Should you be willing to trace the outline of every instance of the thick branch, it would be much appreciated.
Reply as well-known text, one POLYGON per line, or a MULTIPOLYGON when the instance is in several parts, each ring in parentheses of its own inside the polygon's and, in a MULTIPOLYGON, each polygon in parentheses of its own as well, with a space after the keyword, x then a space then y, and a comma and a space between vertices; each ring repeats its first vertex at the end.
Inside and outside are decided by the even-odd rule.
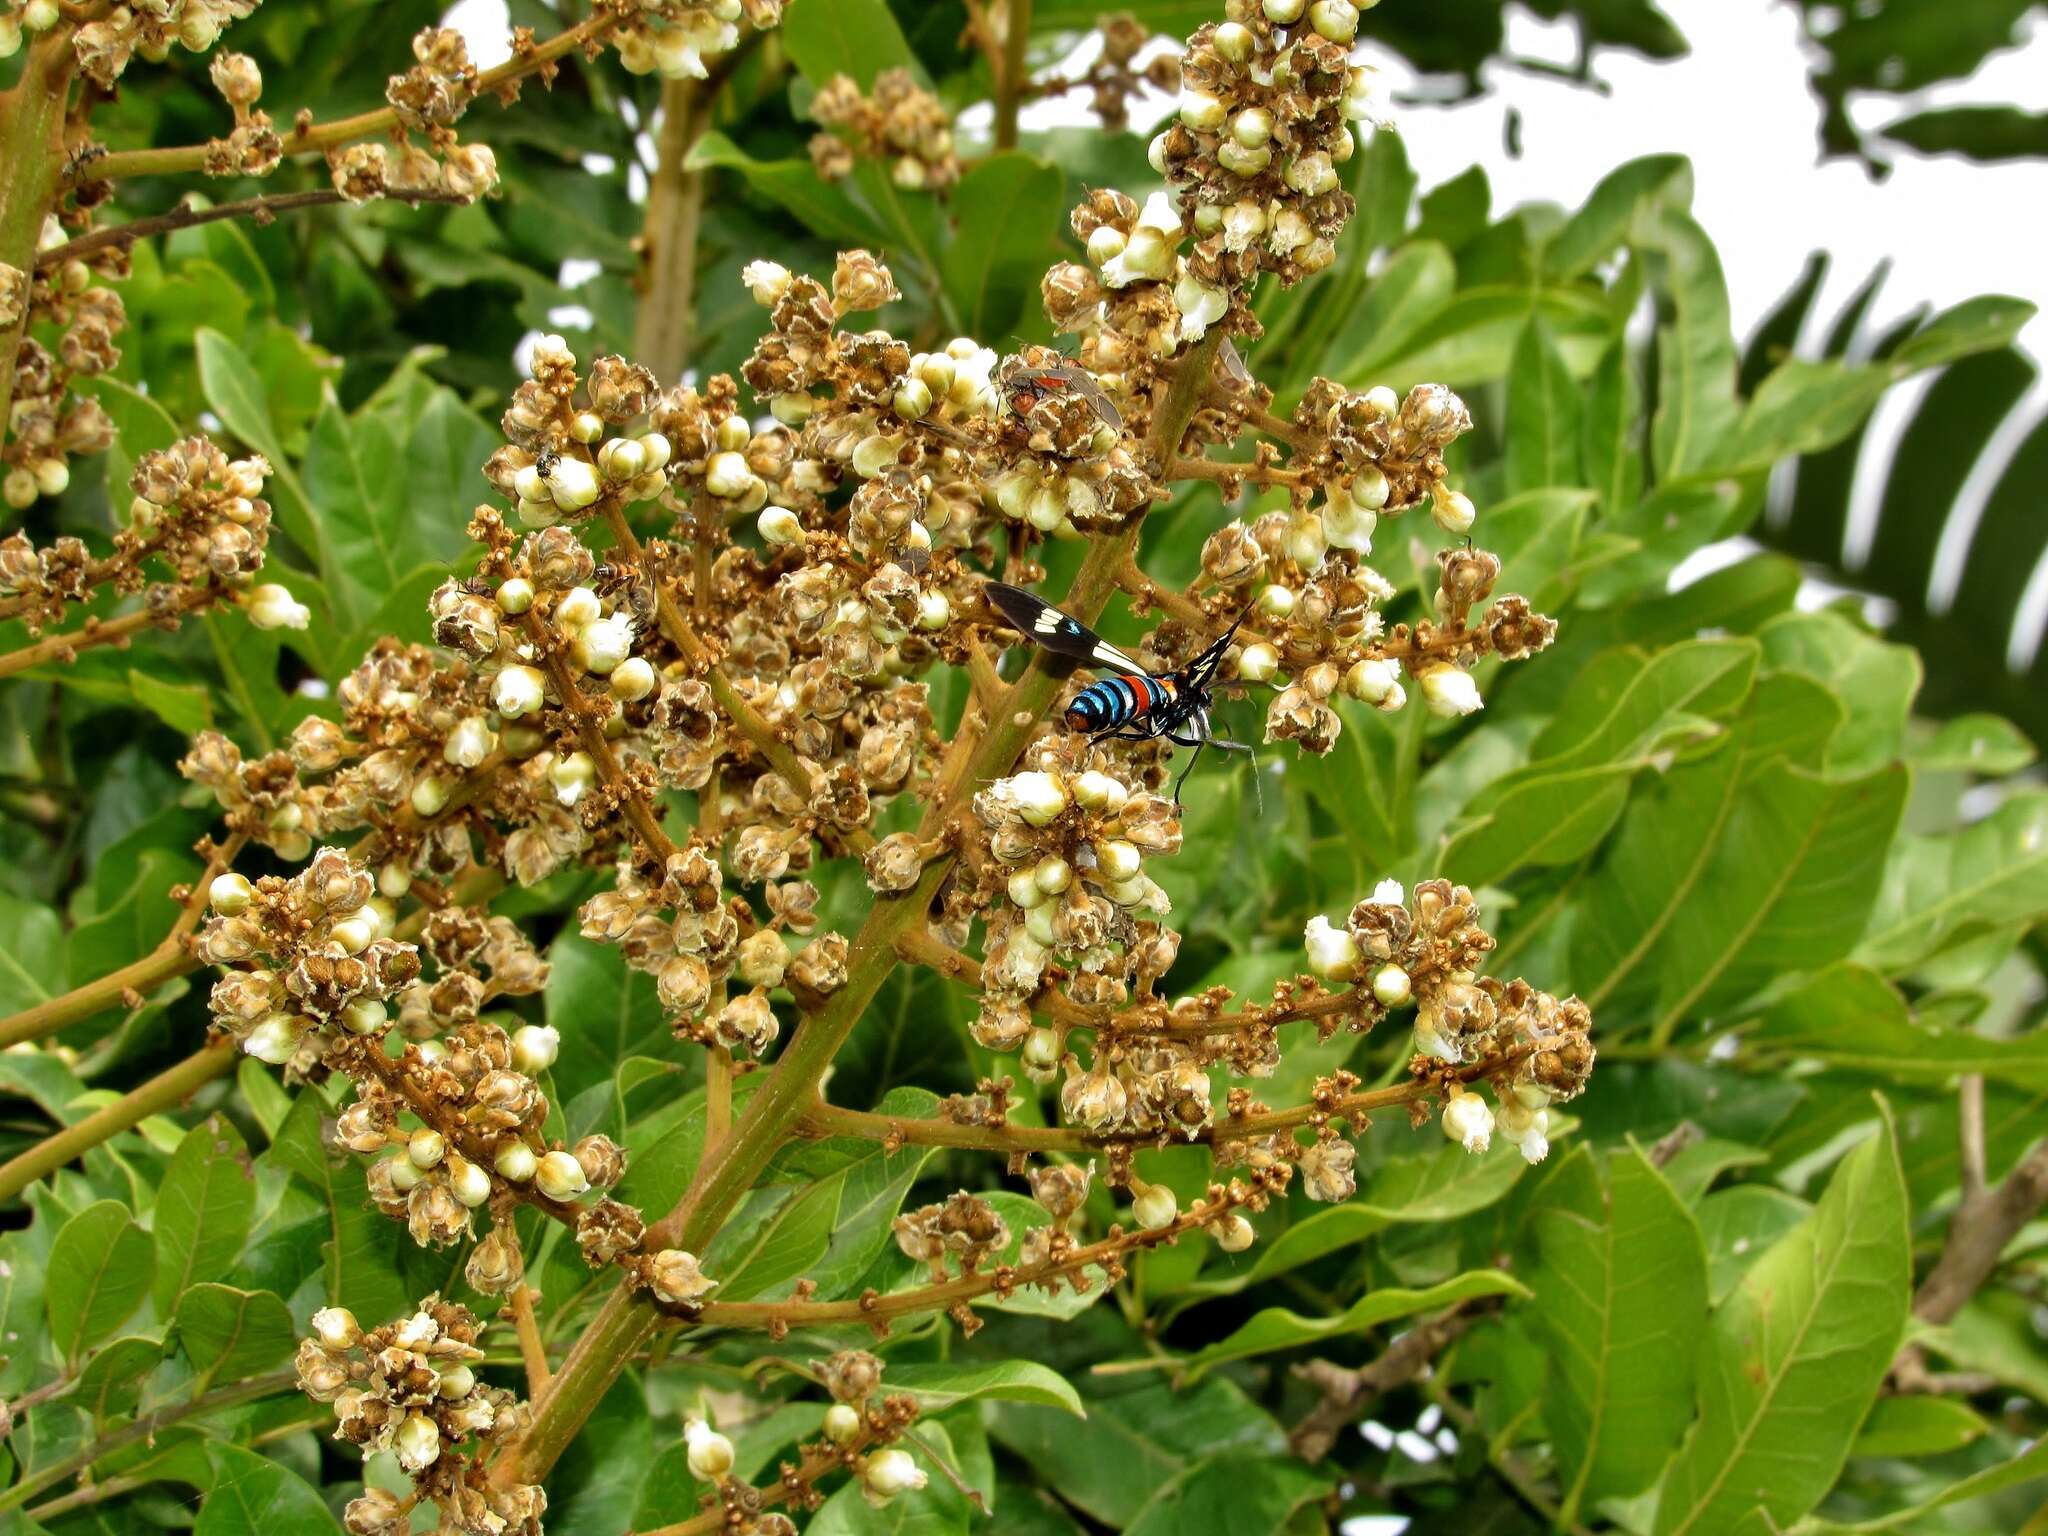
POLYGON ((1026 57, 1032 18, 1032 0, 1007 0, 1002 52, 995 85, 994 146, 998 151, 1015 148, 1018 141, 1018 119, 1020 106, 1028 81, 1026 57))
POLYGON ((1915 1295, 1913 1315, 1931 1324, 1949 1323, 1993 1273, 2005 1248, 2048 1202, 2048 1138, 2036 1144, 2000 1185, 1964 1199, 1953 1216, 1944 1252, 1915 1295))
POLYGON ((687 360, 693 331, 698 238, 704 193, 705 174, 687 168, 688 157, 707 124, 715 91, 710 82, 667 80, 662 88, 662 124, 641 239, 644 285, 636 318, 633 356, 663 381, 678 379, 687 360))

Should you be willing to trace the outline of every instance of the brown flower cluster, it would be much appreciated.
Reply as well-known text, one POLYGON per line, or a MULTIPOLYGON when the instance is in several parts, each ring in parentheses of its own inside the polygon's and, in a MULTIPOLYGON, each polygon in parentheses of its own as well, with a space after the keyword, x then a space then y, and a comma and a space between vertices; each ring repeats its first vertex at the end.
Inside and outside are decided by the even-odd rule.
POLYGON ((19 531, 0 541, 0 616, 22 619, 33 634, 61 618, 68 606, 86 602, 103 590, 148 593, 148 609, 165 617, 235 595, 252 621, 265 628, 294 622, 296 605, 282 586, 251 584, 263 562, 272 512, 261 494, 270 469, 260 456, 231 461, 207 439, 195 437, 141 457, 130 483, 134 495, 127 526, 115 534, 109 553, 96 558, 83 540, 68 535, 38 549, 19 531))
POLYGON ((658 73, 668 78, 707 79, 707 59, 737 47, 740 21, 762 31, 778 24, 786 0, 635 0, 609 38, 624 68, 636 74, 658 73))
MULTIPOLYGON (((9 418, 0 434, 0 495, 11 509, 25 508, 41 496, 60 496, 71 483, 71 459, 103 452, 113 443, 114 424, 95 398, 73 394, 74 381, 107 373, 122 356, 115 340, 126 327, 125 307, 116 289, 94 284, 94 276, 121 277, 128 273, 127 253, 103 250, 25 272, 0 266, 0 335, 25 320, 28 328, 17 350, 9 418)), ((46 221, 38 248, 48 252, 64 245, 70 237, 54 216, 46 221)))
POLYGON ((103 89, 112 90, 135 55, 160 63, 175 45, 197 54, 210 50, 228 25, 253 13, 261 0, 156 0, 152 3, 119 6, 79 27, 73 35, 73 48, 81 70, 103 89))
POLYGON ((918 85, 907 68, 891 68, 877 74, 870 92, 864 94, 854 80, 843 74, 833 76, 814 96, 810 116, 833 131, 816 134, 808 145, 812 161, 821 176, 836 180, 852 173, 858 157, 887 162, 891 182, 905 190, 943 190, 958 180, 961 167, 954 148, 951 114, 935 95, 918 85))
MULTIPOLYGON (((376 141, 359 141, 330 149, 328 156, 332 184, 349 202, 358 203, 391 193, 443 192, 469 200, 491 191, 499 180, 494 153, 487 145, 459 142, 455 127, 475 95, 478 77, 461 34, 449 28, 426 28, 413 37, 414 68, 389 78, 385 96, 400 124, 392 146, 376 141)), ((237 139, 249 129, 237 104, 237 139)))
POLYGON ((395 1536, 410 1529, 413 1505, 428 1500, 440 1510, 444 1529, 476 1536, 539 1536, 547 1499, 539 1485, 496 1486, 486 1474, 486 1463, 499 1448, 515 1440, 530 1419, 528 1406, 509 1392, 479 1379, 481 1324, 466 1308, 430 1294, 409 1317, 365 1331, 345 1307, 325 1307, 311 1317, 311 1334, 300 1343, 295 1362, 300 1390, 314 1401, 333 1405, 336 1439, 359 1448, 364 1457, 389 1451, 415 1487, 409 1498, 372 1488, 347 1506, 343 1524, 351 1536, 395 1536))

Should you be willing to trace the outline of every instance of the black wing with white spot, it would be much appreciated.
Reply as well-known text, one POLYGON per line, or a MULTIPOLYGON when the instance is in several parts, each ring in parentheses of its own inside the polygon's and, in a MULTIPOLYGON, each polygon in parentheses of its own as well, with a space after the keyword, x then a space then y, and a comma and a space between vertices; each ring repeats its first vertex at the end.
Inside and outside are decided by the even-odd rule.
POLYGON ((1184 688, 1192 692, 1200 692, 1210 687, 1229 647, 1249 611, 1246 611, 1219 637, 1176 673, 1184 688))
POLYGON ((1017 629, 1045 649, 1101 667, 1123 672, 1143 674, 1148 670, 1075 619, 1030 592, 1008 584, 991 582, 984 589, 990 603, 1017 629))

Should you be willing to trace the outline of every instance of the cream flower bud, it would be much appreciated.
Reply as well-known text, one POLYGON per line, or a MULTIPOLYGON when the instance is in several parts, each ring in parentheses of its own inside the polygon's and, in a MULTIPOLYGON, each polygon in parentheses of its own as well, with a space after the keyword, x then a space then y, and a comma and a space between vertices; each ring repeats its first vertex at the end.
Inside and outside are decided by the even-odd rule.
POLYGON ((228 872, 215 877, 208 887, 208 899, 213 910, 225 916, 234 916, 246 911, 252 903, 254 894, 253 887, 246 877, 234 872, 228 872))
POLYGON ((669 462, 672 454, 672 446, 667 437, 661 433, 651 432, 642 435, 634 440, 643 452, 646 471, 654 472, 664 469, 669 462))
POLYGON ((1527 1162, 1533 1164, 1543 1161, 1550 1149, 1547 1134, 1549 1119, 1548 1110, 1540 1106, 1531 1107, 1517 1093, 1511 1092, 1504 1096, 1496 1116, 1496 1127, 1504 1138, 1519 1149, 1527 1162))
POLYGON ((310 1322, 313 1337, 324 1347, 336 1351, 352 1348, 361 1339, 362 1331, 354 1314, 347 1307, 331 1306, 319 1309, 312 1314, 310 1322))
POLYGON ((539 670, 529 666, 515 665, 503 668, 493 680, 491 694, 493 704, 500 715, 508 719, 518 719, 539 710, 545 701, 545 677, 539 670))
POLYGON ((629 703, 646 698, 657 686, 658 678, 653 665, 643 657, 627 657, 608 675, 608 688, 614 697, 629 703))
POLYGON ((506 1144, 495 1156, 493 1165, 498 1175, 516 1183, 523 1183, 535 1177, 539 1159, 525 1143, 514 1141, 506 1144))
POLYGON ((424 1173, 403 1154, 399 1153, 385 1160, 381 1165, 393 1189, 400 1193, 406 1193, 419 1185, 425 1177, 424 1173))
POLYGON ((515 616, 522 615, 530 609, 535 595, 532 583, 525 578, 515 577, 507 580, 499 586, 495 595, 498 607, 506 614, 515 616))
POLYGON ((859 1411, 846 1403, 834 1403, 828 1407, 823 1417, 821 1431, 825 1439, 835 1445, 844 1446, 856 1439, 864 1430, 864 1422, 859 1411))
POLYGON ((471 1367, 462 1362, 441 1368, 438 1372, 435 1387, 436 1396, 444 1400, 455 1401, 468 1396, 475 1388, 475 1375, 471 1367))
POLYGON ((1356 979, 1361 958, 1356 942, 1346 929, 1333 926, 1327 917, 1318 915, 1309 920, 1303 933, 1311 972, 1326 981, 1347 981, 1356 979))
POLYGON ((551 1067, 559 1055, 560 1032, 552 1026, 543 1024, 527 1024, 519 1027, 512 1035, 510 1061, 514 1070, 529 1077, 535 1076, 551 1067))
POLYGON ((894 1447, 886 1447, 867 1456, 861 1464, 860 1472, 865 1492, 872 1502, 882 1503, 900 1493, 921 1490, 927 1486, 927 1475, 907 1452, 894 1447))
POLYGON ((1269 144, 1248 149, 1233 137, 1220 142, 1217 152, 1217 162, 1224 169, 1239 177, 1248 179, 1259 174, 1271 163, 1273 152, 1269 144))
POLYGON ((513 476, 513 491, 520 502, 535 502, 552 501, 546 482, 537 465, 529 464, 518 469, 513 476))
POLYGON ((50 29, 60 20, 61 14, 55 0, 29 0, 20 13, 20 23, 28 32, 37 33, 50 29))
POLYGON ((481 716, 470 716, 460 721, 450 732, 444 744, 443 757, 449 764, 465 769, 477 767, 496 747, 496 735, 481 716))
POLYGON ((572 417, 569 427, 569 434, 575 440, 586 445, 596 442, 602 437, 605 427, 603 419, 594 412, 582 411, 572 417))
POLYGON ((803 526, 796 513, 784 506, 769 505, 763 509, 757 520, 757 529, 764 541, 771 546, 787 546, 802 543, 804 536, 803 526))
POLYGON ((1182 90, 1179 100, 1178 113, 1181 123, 1192 132, 1212 133, 1222 127, 1227 115, 1227 105, 1215 95, 1190 88, 1182 90))
POLYGON ((557 757, 549 769, 549 775, 558 801, 565 806, 574 806, 596 779, 596 765, 588 753, 580 751, 557 757))
POLYGON ((1060 780, 1052 774, 1034 771, 1014 775, 1008 782, 1010 801, 1027 824, 1043 828, 1059 817, 1067 808, 1068 796, 1060 780))
POLYGON ((1316 32, 1329 41, 1348 44, 1355 39, 1359 23, 1359 8, 1348 0, 1316 0, 1309 10, 1310 24, 1316 32))
POLYGON ((1245 149, 1258 149, 1271 141, 1274 125, 1272 114, 1262 107, 1251 107, 1238 112, 1231 121, 1230 129, 1232 138, 1245 149))
POLYGON ((1019 870, 1008 878, 1006 889, 1010 900, 1018 907, 1027 911, 1037 908, 1047 900, 1048 893, 1038 886, 1032 870, 1019 870))
POLYGON ((1330 155, 1319 150, 1294 157, 1283 171, 1283 180, 1288 187, 1305 195, 1315 196, 1334 189, 1339 179, 1330 155))
POLYGON ((1220 1249, 1229 1253, 1238 1253, 1246 1250, 1255 1243, 1256 1233, 1251 1223, 1240 1213, 1232 1212, 1207 1228, 1220 1249))
POLYGON ((296 600, 287 588, 278 583, 265 583, 255 587, 247 594, 245 610, 250 621, 258 629, 268 631, 280 629, 304 630, 308 628, 311 616, 310 609, 296 600))
POLYGON ((544 476, 550 496, 557 507, 570 512, 581 510, 593 504, 602 493, 602 484, 594 467, 582 459, 559 455, 544 476))
POLYGON ((1090 769, 1078 776, 1073 782, 1072 791, 1075 802, 1087 810, 1112 815, 1121 810, 1128 798, 1128 789, 1113 776, 1090 769))
POLYGON ((1249 28, 1238 22, 1227 21, 1217 26, 1210 42, 1219 55, 1230 62, 1242 64, 1251 56, 1256 44, 1256 38, 1249 28))
POLYGON ((352 1034, 367 1036, 379 1033, 388 1025, 389 1009, 384 1002, 376 998, 358 997, 344 1007, 340 1016, 343 1027, 352 1034))
POLYGON ((792 274, 784 265, 770 261, 753 261, 742 269, 741 279, 756 302, 764 307, 773 307, 787 291, 792 281, 792 274))
POLYGON ((1364 658, 1354 664, 1345 674, 1342 685, 1344 691, 1353 698, 1369 704, 1380 704, 1399 688, 1398 668, 1396 663, 1381 658, 1364 658))
POLYGON ((243 1041, 243 1048, 246 1053, 270 1065, 282 1066, 292 1058, 306 1029, 306 1021, 294 1015, 278 1013, 263 1018, 243 1041))
POLYGON ((1056 918, 1058 913, 1055 907, 1045 902, 1029 906, 1026 910, 1025 933, 1037 949, 1026 949, 1013 939, 1010 950, 1011 956, 1021 964, 1028 962, 1032 971, 1042 970, 1046 952, 1057 944, 1056 918))
POLYGON ((743 455, 732 450, 713 454, 707 466, 704 484, 709 494, 722 499, 735 499, 745 496, 755 479, 743 455))
POLYGON ((1021 1060, 1027 1070, 1048 1071, 1057 1066, 1062 1056, 1062 1041, 1058 1032, 1048 1027, 1036 1026, 1028 1033, 1021 1050, 1021 1060))
POLYGON ((1382 965, 1373 975, 1371 985, 1374 996, 1385 1008, 1396 1008, 1404 1006, 1412 999, 1412 984, 1408 972, 1397 964, 1382 965))
POLYGON ((1483 1098, 1474 1092, 1459 1090, 1446 1101, 1441 1114, 1441 1125, 1447 1138, 1462 1145, 1467 1152, 1477 1154, 1488 1150, 1495 1119, 1483 1098))
POLYGON ((1178 230, 1171 234, 1142 223, 1130 236, 1122 252, 1103 267, 1103 279, 1110 287, 1122 287, 1137 281, 1163 279, 1172 273, 1174 261, 1173 241, 1178 230))
POLYGON ((1256 600, 1256 606, 1259 612, 1269 617, 1285 619, 1294 611, 1298 601, 1296 593, 1289 587, 1276 583, 1268 585, 1261 590, 1256 600))
POLYGON ((903 446, 898 439, 883 433, 869 433, 855 445, 851 458, 852 468, 863 478, 873 478, 898 462, 903 446))
POLYGON ((407 1142, 406 1155, 414 1166, 422 1170, 429 1170, 439 1165, 446 1155, 447 1149, 445 1138, 438 1132, 427 1127, 414 1132, 407 1142))
POLYGON ((589 1181, 577 1159, 568 1151, 554 1150, 540 1158, 534 1176, 537 1187, 550 1198, 559 1201, 571 1200, 589 1189, 589 1181))
POLYGON ((729 1473, 735 1461, 735 1450, 732 1442, 699 1418, 686 1421, 684 1429, 688 1464, 693 1475, 705 1481, 717 1482, 729 1473))
POLYGON ((1047 856, 1039 862, 1031 872, 1031 877, 1038 890, 1047 895, 1057 895, 1062 893, 1071 885, 1073 870, 1067 860, 1055 854, 1047 856))
POLYGON ((1128 236, 1114 225, 1104 224, 1097 227, 1088 237, 1087 252, 1090 261, 1097 267, 1102 267, 1123 253, 1128 243, 1128 236))
POLYGON ((1445 663, 1439 663, 1425 668, 1419 676, 1425 702, 1432 713, 1445 717, 1469 715, 1484 706, 1476 684, 1470 674, 1455 666, 1445 663))
POLYGON ((572 634, 603 616, 602 600, 589 587, 577 586, 564 593, 554 608, 553 619, 556 628, 564 634, 572 634))
POLYGON ((1098 868, 1105 880, 1118 883, 1130 880, 1138 874, 1142 861, 1140 852, 1134 844, 1120 839, 1098 841, 1092 845, 1098 868))
POLYGON ((1132 1214, 1139 1226, 1146 1230, 1157 1230, 1173 1223, 1178 1217, 1177 1198, 1172 1190, 1163 1185, 1147 1185, 1132 1201, 1132 1214))
POLYGON ((952 617, 950 601, 944 592, 935 589, 919 593, 916 624, 919 630, 929 633, 935 633, 946 628, 952 617))
POLYGON ((629 617, 621 612, 592 622, 580 628, 571 646, 571 657, 584 671, 608 676, 630 655, 633 641, 633 626, 629 617))
POLYGON ((408 800, 415 814, 423 818, 431 818, 440 814, 448 804, 452 791, 448 781, 437 775, 428 775, 416 780, 408 800))
POLYGON ((647 471, 647 453, 637 441, 625 438, 613 438, 605 443, 598 454, 599 466, 606 478, 616 481, 632 481, 647 471))
POLYGON ((930 387, 920 379, 913 377, 907 379, 895 390, 892 400, 892 409, 897 416, 910 421, 920 420, 930 412, 934 402, 933 393, 930 387))
POLYGON ((328 937, 348 954, 358 954, 377 938, 377 924, 375 916, 360 912, 331 925, 328 937))
POLYGON ((1432 496, 1432 517, 1444 531, 1455 536, 1464 536, 1474 524, 1476 511, 1469 497, 1458 491, 1449 491, 1438 485, 1432 496))
POLYGON ((431 1467, 441 1453, 441 1437, 439 1429, 433 1421, 422 1414, 415 1412, 408 1415, 398 1427, 393 1444, 401 1468, 409 1474, 416 1476, 431 1467))
POLYGON ((1305 0, 1263 0, 1262 9, 1268 21, 1280 26, 1288 25, 1300 19, 1305 7, 1305 0))
POLYGON ((1237 676, 1246 681, 1257 683, 1269 681, 1278 671, 1280 659, 1278 651, 1269 643, 1257 641, 1246 645, 1240 654, 1237 666, 1237 676))

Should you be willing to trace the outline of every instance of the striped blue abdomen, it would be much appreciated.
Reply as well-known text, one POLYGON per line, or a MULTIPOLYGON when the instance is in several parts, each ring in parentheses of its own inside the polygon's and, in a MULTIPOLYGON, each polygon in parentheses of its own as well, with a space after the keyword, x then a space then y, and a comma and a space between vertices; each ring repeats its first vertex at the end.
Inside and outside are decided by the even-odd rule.
POLYGON ((1065 721, 1071 729, 1093 733, 1116 729, 1166 703, 1173 696, 1170 686, 1161 680, 1140 674, 1110 676, 1091 685, 1078 694, 1065 712, 1065 721))

